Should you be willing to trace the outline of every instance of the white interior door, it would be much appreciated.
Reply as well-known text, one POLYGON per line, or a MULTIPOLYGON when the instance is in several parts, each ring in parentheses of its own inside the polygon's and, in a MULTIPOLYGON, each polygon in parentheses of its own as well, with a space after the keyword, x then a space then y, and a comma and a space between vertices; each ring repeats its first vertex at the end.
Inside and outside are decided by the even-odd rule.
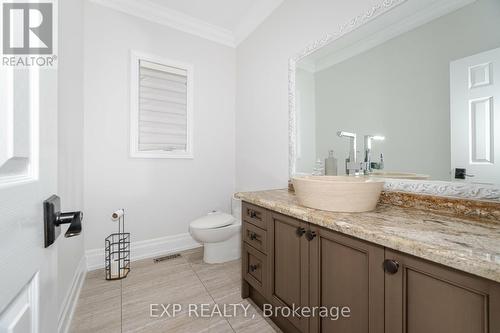
POLYGON ((57 71, 44 69, 6 69, 0 66, 0 271, 0 333, 9 332, 29 332, 52 333, 57 332, 57 253, 56 244, 46 249, 44 248, 43 201, 57 191, 57 71))
POLYGON ((465 168, 468 175, 465 181, 483 183, 500 183, 500 48, 498 48, 452 62, 450 66, 451 128, 451 151, 452 171, 456 168, 465 168))

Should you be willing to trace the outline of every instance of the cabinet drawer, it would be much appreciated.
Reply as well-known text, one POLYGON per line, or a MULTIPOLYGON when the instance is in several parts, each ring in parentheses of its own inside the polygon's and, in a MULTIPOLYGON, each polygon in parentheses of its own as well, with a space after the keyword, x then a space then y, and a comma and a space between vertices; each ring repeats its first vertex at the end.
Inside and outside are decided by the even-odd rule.
POLYGON ((243 275, 246 281, 259 292, 262 294, 265 294, 267 287, 267 281, 268 277, 267 272, 267 256, 259 251, 255 249, 247 244, 244 244, 243 251, 243 275))
POLYGON ((243 237, 245 242, 267 255, 267 233, 266 231, 244 221, 243 229, 244 227, 243 233, 243 237))
POLYGON ((262 229, 267 229, 267 221, 266 216, 267 212, 266 209, 244 202, 242 206, 242 220, 253 224, 262 229))

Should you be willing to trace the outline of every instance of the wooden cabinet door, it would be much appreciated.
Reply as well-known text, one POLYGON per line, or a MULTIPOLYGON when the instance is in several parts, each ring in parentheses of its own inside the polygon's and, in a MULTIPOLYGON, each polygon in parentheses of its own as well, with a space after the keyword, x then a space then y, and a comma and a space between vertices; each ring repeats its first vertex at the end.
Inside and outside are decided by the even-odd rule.
MULTIPOLYGON (((308 277, 308 264, 309 252, 308 247, 309 243, 306 239, 304 234, 307 227, 307 223, 276 213, 272 213, 268 233, 270 248, 268 249, 270 269, 269 270, 270 281, 269 285, 270 293, 268 297, 272 305, 281 307, 308 306, 308 288, 309 284, 308 277)), ((298 330, 302 332, 308 332, 308 318, 292 317, 286 319, 298 330)))
POLYGON ((398 263, 398 271, 392 274, 387 271, 385 275, 386 309, 386 333, 493 333, 500 332, 500 288, 498 283, 477 277, 417 258, 387 249, 386 254, 386 259, 398 263))
POLYGON ((310 332, 375 333, 384 333, 384 271, 382 266, 384 259, 384 248, 322 228, 314 227, 316 236, 311 242, 310 255, 311 279, 310 284, 311 306, 337 307, 341 308, 345 306, 350 308, 350 317, 336 319, 315 317, 311 319, 310 332))

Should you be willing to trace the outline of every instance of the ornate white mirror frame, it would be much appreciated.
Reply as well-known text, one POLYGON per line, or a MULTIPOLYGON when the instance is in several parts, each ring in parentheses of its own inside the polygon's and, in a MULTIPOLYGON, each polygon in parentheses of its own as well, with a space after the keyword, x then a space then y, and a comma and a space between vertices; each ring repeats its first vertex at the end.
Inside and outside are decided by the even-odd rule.
MULTIPOLYGON (((337 31, 327 34, 322 38, 311 43, 296 55, 289 59, 289 78, 288 87, 289 109, 289 175, 291 179, 296 173, 297 134, 296 111, 296 84, 295 80, 297 63, 302 59, 327 45, 332 43, 341 37, 353 31, 381 15, 388 12, 403 3, 410 1, 419 1, 417 0, 382 0, 382 1, 340 26, 337 31)), ((488 185, 446 181, 401 180, 399 179, 386 179, 385 187, 385 191, 392 191, 450 197, 455 197, 476 200, 486 200, 500 202, 500 185, 488 185)), ((471 2, 471 0, 463 0, 463 2, 471 2)))

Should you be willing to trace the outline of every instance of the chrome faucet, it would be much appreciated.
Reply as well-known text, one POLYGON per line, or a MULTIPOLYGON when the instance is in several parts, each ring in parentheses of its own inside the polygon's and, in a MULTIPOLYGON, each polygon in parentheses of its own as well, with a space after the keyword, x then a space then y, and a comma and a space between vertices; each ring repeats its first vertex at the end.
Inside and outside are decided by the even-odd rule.
POLYGON ((349 148, 349 156, 346 160, 346 175, 358 175, 362 168, 362 165, 357 163, 357 137, 356 133, 352 133, 344 131, 340 131, 336 133, 340 137, 346 137, 350 139, 349 148))
POLYGON ((362 169, 363 169, 365 175, 366 175, 372 172, 371 159, 372 141, 374 140, 378 141, 382 141, 386 138, 383 136, 369 135, 365 135, 364 138, 364 160, 362 169))

